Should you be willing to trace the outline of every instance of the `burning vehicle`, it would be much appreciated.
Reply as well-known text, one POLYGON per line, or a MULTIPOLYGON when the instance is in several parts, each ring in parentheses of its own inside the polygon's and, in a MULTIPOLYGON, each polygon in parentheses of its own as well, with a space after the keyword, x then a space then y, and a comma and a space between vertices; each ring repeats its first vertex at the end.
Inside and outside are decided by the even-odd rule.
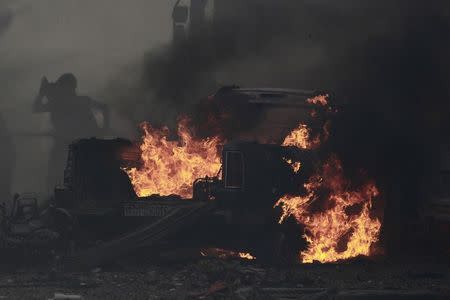
MULTIPOLYGON (((306 246, 301 236, 302 228, 292 217, 281 225, 279 223, 281 208, 274 208, 277 200, 287 193, 294 193, 319 162, 317 155, 311 151, 297 147, 295 135, 284 145, 278 142, 298 124, 298 116, 311 119, 311 112, 322 108, 307 100, 319 96, 319 92, 275 89, 241 89, 237 87, 225 87, 199 104, 197 124, 202 124, 206 115, 213 126, 206 127, 196 126, 199 137, 193 136, 188 119, 181 119, 178 126, 179 140, 170 140, 168 130, 152 128, 149 124, 143 124, 143 140, 139 148, 126 140, 80 140, 70 147, 64 187, 55 190, 55 206, 63 209, 76 220, 77 228, 72 228, 77 244, 87 248, 70 259, 77 266, 99 264, 136 249, 148 246, 156 248, 171 239, 173 243, 196 244, 200 247, 219 247, 231 249, 244 253, 250 252, 260 259, 275 261, 298 261, 299 250, 306 246), (283 123, 274 124, 273 118, 290 111, 283 123), (226 125, 241 117, 247 120, 247 124, 240 124, 236 127, 226 125), (96 235, 107 241, 91 247, 87 244, 96 239, 96 235), (302 161, 302 173, 295 172, 291 164, 302 161), (263 124, 268 127, 271 122, 272 131, 255 129, 255 124, 263 124), (236 114, 237 110, 245 113, 244 105, 252 118, 236 114)), ((304 125, 296 130, 303 132, 298 137, 300 143, 306 143, 308 130, 304 125)))
MULTIPOLYGON (((333 262, 377 253, 384 210, 379 204, 380 192, 375 182, 362 173, 357 183, 347 178, 341 161, 327 146, 332 120, 339 108, 331 104, 332 94, 321 91, 308 91, 277 89, 248 89, 232 86, 223 88, 199 103, 194 119, 182 118, 178 124, 178 139, 174 139, 167 128, 157 129, 148 124, 142 124, 143 137, 139 145, 123 139, 80 139, 70 146, 64 177, 64 185, 56 187, 50 207, 39 216, 33 201, 27 204, 18 201, 16 211, 32 211, 28 218, 11 217, 2 223, 3 239, 18 235, 15 223, 31 229, 31 224, 42 224, 28 231, 28 237, 43 236, 48 248, 60 250, 63 257, 63 265, 68 268, 86 268, 110 262, 116 258, 142 249, 155 254, 171 247, 197 247, 204 256, 214 249, 230 249, 226 253, 249 259, 257 259, 273 263, 316 262, 333 262)), ((32 242, 20 243, 21 247, 32 247, 32 242)))

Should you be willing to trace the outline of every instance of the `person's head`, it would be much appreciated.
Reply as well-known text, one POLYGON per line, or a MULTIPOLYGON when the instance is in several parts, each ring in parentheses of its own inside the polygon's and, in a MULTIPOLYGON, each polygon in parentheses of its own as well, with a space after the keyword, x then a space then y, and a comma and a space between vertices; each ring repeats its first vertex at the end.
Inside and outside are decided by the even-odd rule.
POLYGON ((71 73, 65 73, 58 78, 56 82, 56 85, 66 93, 71 94, 75 94, 76 92, 77 84, 77 80, 75 76, 71 73))

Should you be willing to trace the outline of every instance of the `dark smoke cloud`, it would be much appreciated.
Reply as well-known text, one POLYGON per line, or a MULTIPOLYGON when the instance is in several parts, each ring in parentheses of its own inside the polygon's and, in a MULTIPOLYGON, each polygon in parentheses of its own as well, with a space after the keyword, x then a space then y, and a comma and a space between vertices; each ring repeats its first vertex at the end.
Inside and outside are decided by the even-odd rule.
POLYGON ((362 4, 358 1, 350 0, 337 2, 333 1, 289 1, 254 0, 240 1, 216 1, 216 9, 220 11, 215 25, 196 33, 188 40, 177 45, 149 53, 146 62, 139 71, 142 75, 139 85, 130 90, 126 90, 117 102, 121 103, 121 110, 139 120, 148 119, 160 121, 162 114, 174 116, 189 109, 190 105, 219 86, 226 84, 278 86, 312 88, 335 87, 337 74, 330 72, 319 74, 319 69, 326 65, 330 67, 350 55, 349 51, 356 44, 366 43, 370 36, 378 33, 395 35, 401 30, 406 14, 403 7, 398 3, 386 1, 362 4), (122 101, 131 93, 134 102, 122 101), (149 108, 145 114, 145 107, 149 108))
POLYGON ((149 54, 140 79, 140 84, 134 91, 136 101, 122 105, 123 111, 138 121, 147 120, 157 123, 171 123, 179 114, 191 110, 193 104, 222 84, 237 84, 245 86, 267 86, 328 89, 335 91, 338 100, 345 102, 339 118, 335 122, 333 138, 329 146, 343 158, 349 176, 355 176, 362 168, 382 186, 396 186, 395 191, 383 191, 397 195, 397 212, 403 207, 406 214, 413 215, 431 180, 438 148, 448 140, 450 47, 449 6, 446 1, 355 1, 228 1, 231 13, 223 19, 213 31, 206 30, 174 48, 168 48, 149 54))
POLYGON ((370 171, 384 187, 389 187, 389 197, 397 197, 396 201, 390 201, 389 204, 396 206, 389 210, 402 215, 417 217, 417 210, 423 200, 436 194, 432 182, 438 165, 439 149, 449 142, 448 138, 450 106, 450 63, 449 59, 450 41, 445 37, 450 35, 450 26, 448 15, 443 14, 443 6, 439 10, 420 3, 411 3, 402 30, 394 34, 374 35, 366 42, 351 49, 352 56, 344 57, 335 67, 345 70, 338 73, 339 79, 335 84, 337 89, 351 101, 335 127, 334 144, 348 168, 362 167, 370 171))

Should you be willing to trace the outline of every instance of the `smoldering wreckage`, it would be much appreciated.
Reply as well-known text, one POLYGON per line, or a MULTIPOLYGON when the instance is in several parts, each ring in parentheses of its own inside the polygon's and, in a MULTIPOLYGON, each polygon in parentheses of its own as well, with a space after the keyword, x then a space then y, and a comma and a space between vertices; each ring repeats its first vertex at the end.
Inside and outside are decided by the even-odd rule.
POLYGON ((251 128, 252 132, 235 131, 236 136, 227 135, 228 142, 220 135, 198 138, 193 136, 192 123, 187 119, 180 119, 177 134, 180 140, 170 140, 166 130, 153 128, 148 124, 142 124, 144 135, 140 146, 123 139, 81 139, 71 144, 64 174, 64 185, 56 187, 52 204, 39 215, 36 199, 16 196, 11 216, 4 217, 3 236, 5 247, 47 251, 62 251, 62 265, 67 268, 90 268, 110 262, 116 258, 143 247, 160 248, 162 242, 171 241, 172 247, 181 245, 230 249, 244 257, 280 263, 310 262, 315 261, 327 262, 370 254, 378 239, 381 216, 373 215, 372 202, 378 195, 377 187, 369 180, 353 190, 349 189, 337 156, 318 152, 322 143, 326 143, 330 118, 337 112, 329 103, 330 97, 313 91, 270 89, 246 89, 235 87, 225 87, 206 99, 200 106, 211 122, 223 129, 238 121, 236 113, 257 112, 266 128, 251 128), (275 125, 270 120, 281 113, 286 118, 275 125), (311 125, 300 123, 299 116, 311 125))
MULTIPOLYGON (((348 176, 344 165, 329 142, 332 137, 334 124, 347 108, 339 96, 330 91, 225 86, 199 102, 193 114, 179 117, 177 133, 165 128, 155 128, 149 123, 141 124, 142 140, 85 138, 73 141, 68 150, 63 185, 56 187, 47 207, 39 208, 35 197, 27 194, 14 196, 12 209, 8 212, 5 205, 1 206, 2 218, 0 230, 1 257, 9 262, 44 263, 64 272, 84 271, 111 264, 118 259, 135 255, 143 260, 168 253, 193 249, 201 257, 231 258, 260 263, 280 269, 297 264, 338 264, 361 260, 375 260, 395 255, 399 244, 407 245, 415 255, 447 257, 450 249, 449 230, 450 213, 448 200, 448 151, 442 151, 442 168, 437 176, 439 187, 433 198, 425 203, 420 216, 407 224, 395 220, 397 212, 390 203, 395 184, 378 183, 362 169, 357 176, 348 176)), ((202 14, 194 14, 195 5, 186 8, 178 1, 174 10, 174 40, 183 40, 205 17, 205 5, 198 5, 202 14)), ((266 293, 281 293, 278 298, 292 298, 295 293, 308 297, 332 295, 328 289, 300 289, 265 289, 266 293)), ((205 297, 224 289, 224 282, 215 283, 205 293, 191 294, 193 298, 205 297)), ((256 267, 250 270, 253 275, 261 272, 256 267)), ((363 294, 348 294, 355 299, 363 294)))
MULTIPOLYGON (((39 213, 36 199, 17 194, 10 216, 3 211, 2 234, 2 250, 17 253, 59 254, 61 267, 71 270, 82 270, 109 263, 115 259, 143 248, 161 251, 168 247, 197 247, 205 257, 213 249, 230 249, 221 254, 280 264, 320 262, 336 262, 360 256, 380 255, 382 247, 380 243, 383 209, 377 201, 382 196, 375 182, 361 174, 360 182, 356 184, 346 179, 341 162, 326 146, 333 120, 339 113, 339 108, 333 105, 334 97, 324 92, 277 89, 248 89, 232 86, 223 88, 199 104, 199 110, 206 114, 209 121, 206 130, 195 126, 187 117, 179 120, 177 140, 170 139, 168 130, 152 128, 148 123, 142 124, 143 138, 139 144, 123 139, 101 139, 93 138, 77 140, 70 147, 64 175, 64 185, 55 187, 54 196, 49 207, 39 213), (262 127, 258 128, 235 123, 249 116, 249 111, 262 127), (207 131, 211 125, 224 133, 211 136, 207 131), (207 133, 206 137, 194 137, 194 131, 207 133), (241 128, 231 135, 228 126, 241 128)), ((440 249, 447 250, 448 240, 438 240, 440 249)))
MULTIPOLYGON (((335 265, 368 257, 375 261, 389 252, 384 242, 392 232, 381 231, 383 219, 382 193, 375 182, 362 173, 359 182, 354 183, 347 179, 341 161, 327 146, 333 122, 343 107, 332 104, 338 101, 330 92, 277 89, 250 89, 233 86, 223 88, 199 103, 196 115, 208 119, 208 124, 201 122, 197 125, 187 117, 180 118, 176 140, 167 129, 154 128, 148 123, 142 124, 143 138, 136 143, 123 139, 79 139, 70 145, 64 176, 64 185, 56 187, 50 205, 39 212, 36 199, 26 195, 16 195, 11 215, 3 214, 1 235, 3 258, 27 263, 46 262, 53 271, 66 273, 94 270, 95 279, 76 279, 68 277, 57 282, 71 290, 96 286, 99 280, 114 282, 124 275, 97 275, 97 266, 107 266, 125 257, 136 256, 138 261, 154 261, 172 252, 182 260, 186 252, 196 252, 198 256, 189 256, 205 261, 204 265, 190 266, 191 270, 182 270, 173 278, 167 277, 165 267, 158 271, 163 281, 180 281, 189 272, 217 277, 215 269, 232 274, 233 282, 215 281, 205 288, 202 277, 195 292, 173 290, 171 297, 235 299, 308 299, 312 297, 334 298, 377 297, 383 299, 400 297, 417 297, 425 299, 442 299, 442 291, 410 290, 403 284, 395 284, 394 290, 358 284, 356 289, 330 278, 319 282, 280 271, 300 263, 331 263, 335 265), (271 266, 267 269, 233 263, 236 259, 271 266), (231 260, 231 264, 208 263, 208 259, 231 260), (249 121, 249 111, 258 126, 249 121), (236 125, 242 119, 246 124, 236 125)), ((427 234, 432 235, 433 247, 431 253, 443 255, 448 248, 448 236, 444 237, 430 224, 427 234)), ((78 296, 55 293, 55 299, 70 299, 78 296)), ((38 286, 54 282, 50 279, 32 283, 38 286)), ((416 243, 425 242, 420 233, 415 233, 416 243)), ((380 261, 383 274, 393 272, 380 261)), ((169 288, 158 284, 151 283, 161 292, 169 288)), ((170 296, 153 291, 158 299, 170 296)), ((138 279, 134 279, 137 291, 141 289, 138 279)), ((431 214, 436 222, 443 219, 431 214)), ((309 276, 318 270, 308 269, 309 276)), ((439 216, 446 212, 440 207, 439 216)))

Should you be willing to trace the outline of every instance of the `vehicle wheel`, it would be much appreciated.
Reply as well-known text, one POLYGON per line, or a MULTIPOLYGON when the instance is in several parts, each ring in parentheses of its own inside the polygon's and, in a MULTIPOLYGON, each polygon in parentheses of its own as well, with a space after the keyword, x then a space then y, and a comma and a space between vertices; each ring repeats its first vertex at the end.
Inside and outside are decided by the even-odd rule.
POLYGON ((279 230, 274 231, 267 235, 261 244, 255 252, 257 259, 262 262, 272 265, 279 265, 283 266, 292 265, 299 263, 299 257, 301 241, 301 232, 298 232, 294 235, 288 231, 281 230, 283 228, 279 228, 279 230))

